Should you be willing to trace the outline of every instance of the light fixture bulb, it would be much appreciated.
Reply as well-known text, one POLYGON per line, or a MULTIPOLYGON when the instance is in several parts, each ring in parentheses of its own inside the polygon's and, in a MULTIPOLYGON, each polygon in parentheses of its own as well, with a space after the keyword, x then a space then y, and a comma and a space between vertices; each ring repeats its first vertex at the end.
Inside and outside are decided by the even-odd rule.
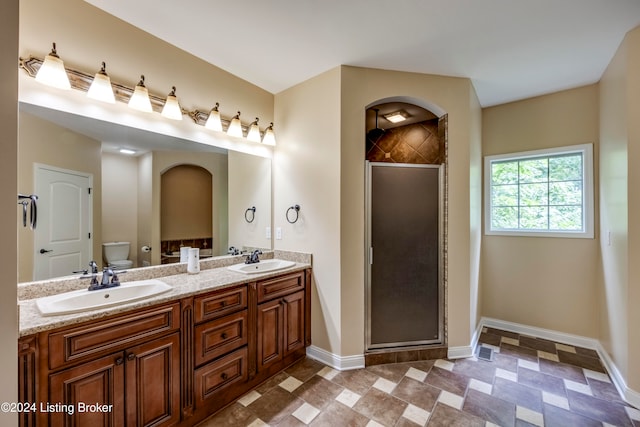
POLYGON ((213 108, 210 112, 205 125, 206 128, 216 131, 222 131, 222 127, 221 118, 218 108, 220 104, 216 102, 215 106, 213 108))
POLYGON ((71 88, 70 82, 67 74, 63 62, 57 54, 55 42, 53 44, 52 51, 46 56, 42 64, 35 77, 36 81, 55 88, 67 90, 71 88))
POLYGON ((240 110, 239 112, 235 115, 231 121, 227 130, 227 134, 231 136, 238 137, 242 137, 243 135, 242 129, 241 122, 239 118, 240 114, 240 110))
POLYGON ((152 108, 149 96, 148 91, 144 84, 145 77, 142 74, 139 82, 136 86, 132 95, 128 103, 129 107, 139 111, 146 112, 152 112, 152 108))
POLYGON ((106 66, 105 62, 102 62, 102 66, 99 72, 95 74, 95 76, 87 93, 87 97, 97 100, 109 103, 115 103, 115 99, 112 86, 111 85, 110 79, 106 72, 106 66))
POLYGON ((247 139, 254 142, 260 142, 261 138, 260 132, 258 124, 259 119, 257 117, 255 121, 251 123, 247 136, 247 139))
POLYGON ((262 141, 263 144, 267 145, 276 146, 275 135, 273 128, 273 122, 271 122, 269 126, 265 130, 264 135, 262 141))
POLYGON ((182 120, 182 112, 179 103, 175 94, 176 88, 177 87, 173 86, 171 91, 167 97, 161 114, 165 117, 174 120, 182 120))

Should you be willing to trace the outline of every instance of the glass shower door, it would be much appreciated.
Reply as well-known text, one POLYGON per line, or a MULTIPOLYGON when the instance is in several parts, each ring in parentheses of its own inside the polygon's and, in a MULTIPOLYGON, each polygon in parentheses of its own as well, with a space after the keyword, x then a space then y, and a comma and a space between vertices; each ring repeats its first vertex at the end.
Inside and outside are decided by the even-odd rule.
POLYGON ((368 163, 368 223, 369 259, 367 287, 367 350, 373 349, 442 343, 443 337, 441 271, 442 226, 441 199, 442 165, 430 165, 379 163, 368 163))

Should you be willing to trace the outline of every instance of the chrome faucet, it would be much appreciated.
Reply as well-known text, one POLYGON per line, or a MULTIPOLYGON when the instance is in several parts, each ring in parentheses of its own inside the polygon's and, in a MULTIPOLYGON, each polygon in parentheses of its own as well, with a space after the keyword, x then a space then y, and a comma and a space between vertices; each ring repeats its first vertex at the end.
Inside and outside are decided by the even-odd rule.
MULTIPOLYGON (((89 271, 87 270, 77 271, 73 273, 83 273, 83 278, 87 277, 91 278, 90 286, 88 288, 89 291, 97 290, 119 286, 120 282, 118 277, 116 273, 113 269, 109 267, 105 267, 103 270, 101 282, 98 282, 97 276, 98 274, 98 267, 96 262, 92 260, 88 263, 91 270, 91 275, 89 276, 89 271)), ((126 271, 120 271, 120 273, 124 273, 126 271)))
POLYGON ((251 254, 247 255, 247 260, 246 258, 245 264, 251 264, 260 262, 259 257, 262 253, 260 250, 256 249, 251 254))

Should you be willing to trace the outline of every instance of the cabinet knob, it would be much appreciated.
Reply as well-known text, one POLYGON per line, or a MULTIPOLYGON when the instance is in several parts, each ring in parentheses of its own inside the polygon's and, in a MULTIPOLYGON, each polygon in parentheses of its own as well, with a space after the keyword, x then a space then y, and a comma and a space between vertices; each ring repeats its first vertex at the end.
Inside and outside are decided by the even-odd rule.
POLYGON ((221 301, 221 306, 224 307, 226 306, 226 301, 224 300, 221 301))
POLYGON ((228 336, 226 332, 223 332, 221 335, 221 339, 226 339, 228 336))
POLYGON ((116 359, 115 362, 116 365, 122 365, 124 362, 124 358, 120 357, 116 359))
POLYGON ((135 355, 134 353, 129 353, 127 356, 127 360, 130 361, 134 360, 136 356, 135 355))
POLYGON ((227 373, 223 372, 221 375, 221 379, 223 380, 227 380, 228 378, 228 377, 227 373))

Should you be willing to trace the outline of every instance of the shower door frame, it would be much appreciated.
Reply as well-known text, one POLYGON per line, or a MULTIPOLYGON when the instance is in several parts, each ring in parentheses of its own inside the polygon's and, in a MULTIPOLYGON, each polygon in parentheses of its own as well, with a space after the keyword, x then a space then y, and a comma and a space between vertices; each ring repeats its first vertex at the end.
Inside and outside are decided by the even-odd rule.
POLYGON ((365 204, 365 278, 365 352, 385 350, 405 349, 409 348, 414 349, 424 346, 443 345, 445 340, 444 333, 445 302, 444 275, 444 234, 445 230, 444 223, 444 213, 445 193, 444 189, 445 171, 445 164, 419 164, 376 162, 371 162, 367 160, 365 164, 366 169, 365 174, 365 204), (372 208, 371 204, 372 200, 372 167, 393 167, 438 169, 438 279, 438 338, 416 341, 371 344, 371 295, 372 263, 374 255, 372 245, 372 208))

